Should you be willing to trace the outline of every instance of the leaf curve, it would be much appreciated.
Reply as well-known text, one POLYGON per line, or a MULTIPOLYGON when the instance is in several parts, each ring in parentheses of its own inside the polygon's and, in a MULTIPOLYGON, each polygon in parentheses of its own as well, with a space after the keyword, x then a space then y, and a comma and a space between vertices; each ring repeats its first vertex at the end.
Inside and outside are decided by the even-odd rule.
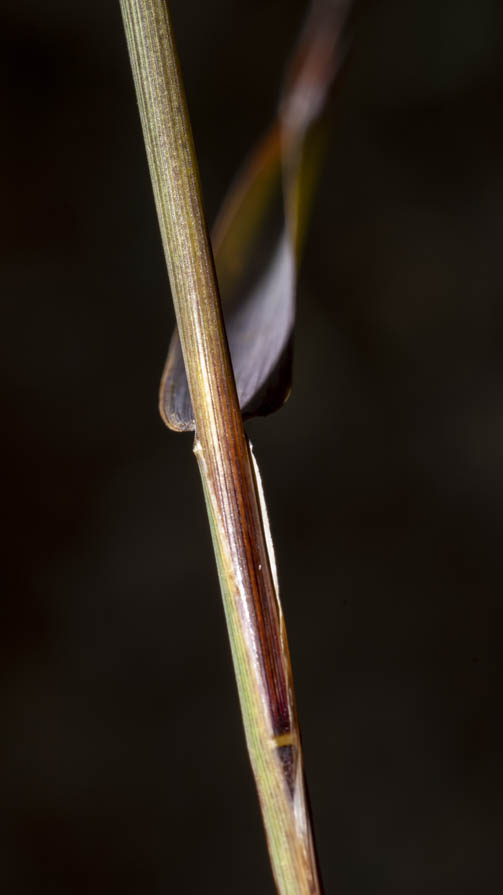
MULTIPOLYGON (((281 407, 290 394, 297 271, 319 159, 318 135, 315 127, 322 114, 330 88, 343 60, 341 41, 345 21, 350 4, 349 0, 318 0, 313 3, 288 69, 275 120, 255 149, 225 199, 212 233, 214 256, 240 408, 245 417, 268 414, 281 407)), ((171 341, 160 389, 160 414, 168 427, 177 431, 193 431, 195 425, 180 343, 176 328, 171 341)))

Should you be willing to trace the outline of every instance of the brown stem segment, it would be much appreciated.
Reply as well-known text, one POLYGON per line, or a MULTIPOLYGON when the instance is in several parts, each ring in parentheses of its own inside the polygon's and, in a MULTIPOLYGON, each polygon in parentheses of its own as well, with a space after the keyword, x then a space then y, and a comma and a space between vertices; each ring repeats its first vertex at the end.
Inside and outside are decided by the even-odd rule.
POLYGON ((244 431, 226 338, 207 227, 202 206, 197 163, 168 10, 164 0, 120 0, 123 15, 151 175, 196 426, 195 451, 201 473, 212 530, 247 742, 260 800, 276 884, 281 895, 316 895, 320 890, 304 787, 301 751, 286 634, 275 580, 273 555, 258 474, 244 431))

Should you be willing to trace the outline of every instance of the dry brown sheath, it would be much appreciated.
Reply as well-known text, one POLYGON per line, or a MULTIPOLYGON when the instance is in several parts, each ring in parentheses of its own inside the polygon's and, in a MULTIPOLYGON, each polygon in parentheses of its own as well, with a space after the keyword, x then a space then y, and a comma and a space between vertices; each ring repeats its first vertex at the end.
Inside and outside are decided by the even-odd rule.
POLYGON ((120 0, 123 14, 151 175, 195 421, 195 451, 201 474, 212 532, 248 748, 260 801, 275 880, 280 895, 316 895, 320 890, 304 786, 302 758, 286 633, 278 594, 273 553, 258 473, 244 432, 225 333, 213 261, 201 199, 197 163, 168 10, 164 0, 120 0))

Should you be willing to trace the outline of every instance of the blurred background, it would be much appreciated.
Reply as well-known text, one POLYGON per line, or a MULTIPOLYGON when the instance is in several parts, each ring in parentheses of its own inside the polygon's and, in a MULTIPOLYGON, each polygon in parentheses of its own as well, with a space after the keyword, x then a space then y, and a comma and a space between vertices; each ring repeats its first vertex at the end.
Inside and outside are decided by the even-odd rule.
MULTIPOLYGON (((317 837, 327 893, 477 894, 502 891, 501 699, 503 454, 502 384, 503 28, 500 0, 383 0, 357 5, 350 59, 331 107, 331 139, 301 274, 293 397, 278 415, 250 424, 269 504, 291 647, 317 837)), ((6 582, 1 600, 0 885, 6 895, 228 893, 274 893, 243 739, 220 599, 191 437, 169 433, 157 414, 157 389, 174 320, 117 2, 3 2, 0 14, 1 186, 2 402, 6 582)), ((172 7, 210 220, 240 162, 273 114, 281 73, 306 9, 301 0, 172 1, 172 7)))

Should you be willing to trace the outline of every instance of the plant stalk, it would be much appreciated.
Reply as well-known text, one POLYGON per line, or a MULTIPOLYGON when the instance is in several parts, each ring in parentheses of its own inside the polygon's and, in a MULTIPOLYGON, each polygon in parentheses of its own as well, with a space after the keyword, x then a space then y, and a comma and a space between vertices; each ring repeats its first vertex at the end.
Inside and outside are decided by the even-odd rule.
POLYGON ((278 595, 274 558, 258 472, 243 427, 224 326, 208 231, 202 204, 197 162, 168 8, 164 0, 121 0, 122 10, 156 204, 195 420, 195 453, 202 478, 228 628, 247 744, 260 802, 275 881, 280 895, 319 895, 321 890, 314 851, 304 780, 301 747, 285 627, 278 595))

